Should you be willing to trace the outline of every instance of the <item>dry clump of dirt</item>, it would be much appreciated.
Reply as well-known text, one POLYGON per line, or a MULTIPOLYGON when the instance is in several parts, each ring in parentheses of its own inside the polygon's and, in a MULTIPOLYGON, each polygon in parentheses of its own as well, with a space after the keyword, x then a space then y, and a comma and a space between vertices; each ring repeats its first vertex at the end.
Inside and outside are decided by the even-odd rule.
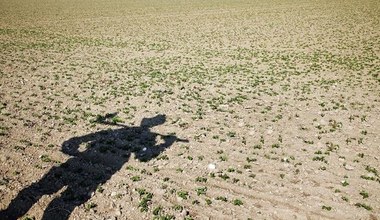
POLYGON ((379 3, 371 0, 358 2, 304 1, 174 1, 86 1, 52 2, 1 1, 0 18, 0 209, 3 216, 10 214, 22 219, 38 219, 54 215, 71 219, 320 219, 378 219, 380 207, 380 116, 379 3))

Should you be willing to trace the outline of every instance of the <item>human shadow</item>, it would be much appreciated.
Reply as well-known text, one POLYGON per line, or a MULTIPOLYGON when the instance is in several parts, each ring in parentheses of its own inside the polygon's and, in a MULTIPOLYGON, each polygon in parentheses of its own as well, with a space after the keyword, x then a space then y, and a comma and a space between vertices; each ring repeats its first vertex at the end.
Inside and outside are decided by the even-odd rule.
MULTIPOLYGON (((135 158, 141 161, 145 162, 154 158, 177 141, 188 142, 187 140, 180 139, 173 135, 162 135, 151 131, 150 128, 163 124, 166 120, 166 115, 158 115, 151 118, 144 118, 139 127, 129 127, 122 125, 122 128, 104 130, 78 137, 74 137, 66 141, 62 145, 62 152, 72 156, 67 161, 59 166, 54 167, 37 182, 30 185, 19 192, 16 198, 12 200, 7 209, 0 211, 0 215, 1 219, 16 219, 24 215, 42 196, 56 193, 65 187, 59 197, 53 199, 44 211, 42 219, 46 220, 55 219, 68 219, 74 208, 83 204, 91 198, 91 194, 101 185, 111 178, 130 158, 132 153, 135 154, 135 158), (161 137, 161 143, 157 143, 156 138, 161 137)), ((109 114, 103 117, 98 117, 96 121, 100 123, 113 124, 109 119, 117 114, 109 114)))

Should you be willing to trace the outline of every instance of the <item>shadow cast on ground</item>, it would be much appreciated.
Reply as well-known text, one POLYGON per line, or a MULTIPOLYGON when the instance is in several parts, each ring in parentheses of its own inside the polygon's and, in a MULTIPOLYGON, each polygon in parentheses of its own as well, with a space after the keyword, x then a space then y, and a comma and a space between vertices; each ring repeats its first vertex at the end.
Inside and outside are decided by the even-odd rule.
MULTIPOLYGON (((74 137, 66 141, 62 145, 62 151, 72 157, 62 164, 52 168, 38 181, 25 188, 14 198, 6 209, 0 212, 1 219, 16 219, 26 214, 31 207, 44 195, 50 195, 55 193, 66 187, 62 193, 51 201, 45 210, 42 219, 46 220, 51 219, 68 219, 74 208, 83 204, 90 199, 92 193, 102 184, 108 181, 130 158, 132 153, 135 154, 136 159, 145 162, 154 158, 177 141, 187 142, 187 140, 180 139, 173 135, 162 135, 157 133, 151 132, 151 128, 165 123, 166 119, 166 115, 158 115, 151 118, 144 118, 139 127, 128 127, 121 124, 122 128, 104 130, 78 137, 74 137), (161 136, 162 143, 156 143, 157 136, 161 136)), ((109 114, 104 117, 98 117, 97 122, 109 124, 108 119, 117 114, 109 114)))

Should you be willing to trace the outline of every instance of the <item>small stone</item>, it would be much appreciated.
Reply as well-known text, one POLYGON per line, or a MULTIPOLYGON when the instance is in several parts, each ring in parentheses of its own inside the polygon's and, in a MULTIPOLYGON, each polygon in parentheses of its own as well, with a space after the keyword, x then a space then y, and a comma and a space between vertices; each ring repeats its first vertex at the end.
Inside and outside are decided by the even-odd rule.
POLYGON ((321 125, 327 125, 328 123, 323 119, 321 119, 320 122, 321 125))
POLYGON ((344 167, 345 169, 350 171, 355 169, 354 168, 354 167, 346 164, 344 167))
POLYGON ((1 162, 5 162, 10 159, 9 158, 9 157, 2 155, 0 156, 0 160, 1 162))
POLYGON ((211 170, 215 170, 216 169, 216 165, 211 163, 209 164, 208 165, 208 169, 211 170))
POLYGON ((267 134, 272 134, 273 132, 273 130, 272 129, 268 129, 267 132, 267 134))
POLYGON ((120 209, 118 211, 117 209, 114 213, 115 216, 121 216, 122 213, 120 209))
POLYGON ((219 108, 223 110, 228 110, 228 107, 230 106, 226 105, 219 105, 219 108))
POLYGON ((255 130, 253 128, 249 131, 249 135, 253 136, 255 134, 255 130))

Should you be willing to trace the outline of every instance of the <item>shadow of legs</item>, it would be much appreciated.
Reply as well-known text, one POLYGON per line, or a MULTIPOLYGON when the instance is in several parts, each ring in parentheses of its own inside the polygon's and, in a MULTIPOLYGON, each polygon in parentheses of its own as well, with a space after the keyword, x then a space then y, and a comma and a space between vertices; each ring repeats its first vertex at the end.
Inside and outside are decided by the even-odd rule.
POLYGON ((94 188, 95 185, 89 189, 81 190, 76 187, 69 187, 63 192, 62 192, 61 196, 56 198, 51 201, 45 210, 42 220, 49 220, 53 219, 58 220, 65 220, 69 218, 71 213, 76 207, 81 205, 85 203, 91 197, 91 193, 96 187, 94 188))
POLYGON ((38 182, 33 184, 19 192, 16 198, 13 199, 7 208, 7 209, 0 211, 0 216, 2 220, 14 220, 21 217, 21 216, 25 215, 28 211, 43 195, 47 195, 52 194, 60 190, 64 186, 62 182, 56 178, 61 173, 58 168, 53 168, 38 182))

